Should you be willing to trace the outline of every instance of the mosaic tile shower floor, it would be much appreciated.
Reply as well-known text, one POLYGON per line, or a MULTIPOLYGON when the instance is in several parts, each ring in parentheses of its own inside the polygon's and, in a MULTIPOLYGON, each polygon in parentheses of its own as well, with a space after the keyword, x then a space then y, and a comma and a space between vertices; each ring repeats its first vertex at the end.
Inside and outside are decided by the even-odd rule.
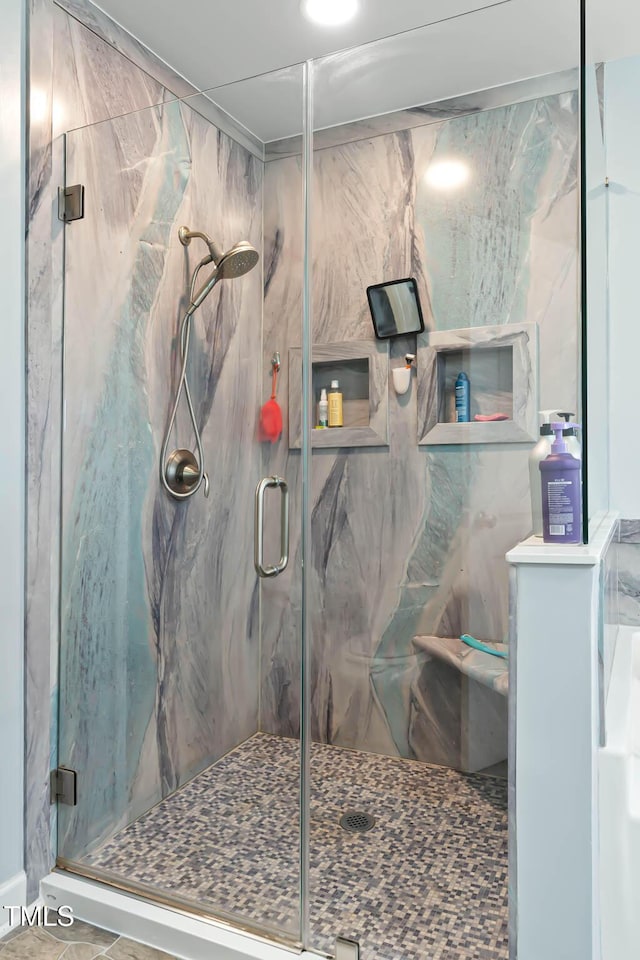
MULTIPOLYGON (((314 744, 312 748, 312 800, 310 894, 311 949, 331 954, 336 934, 359 940, 363 960, 505 960, 508 956, 507 911, 507 789, 505 781, 480 775, 465 775, 444 768, 314 744), (340 817, 349 809, 364 810, 375 817, 375 827, 366 833, 350 834, 339 826, 340 817)), ((216 907, 252 922, 296 931, 299 887, 298 742, 258 733, 106 843, 88 859, 91 864, 174 894, 216 907)))

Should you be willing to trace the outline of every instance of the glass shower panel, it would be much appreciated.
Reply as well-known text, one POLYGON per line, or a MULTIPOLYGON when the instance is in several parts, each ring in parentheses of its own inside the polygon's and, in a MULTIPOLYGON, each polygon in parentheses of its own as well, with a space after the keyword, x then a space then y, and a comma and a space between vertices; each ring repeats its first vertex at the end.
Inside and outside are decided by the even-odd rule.
POLYGON ((610 438, 618 428, 618 424, 611 421, 609 405, 609 373, 610 367, 608 297, 608 224, 609 220, 604 127, 605 64, 597 61, 595 52, 601 39, 594 29, 595 12, 592 4, 585 0, 585 59, 582 77, 583 108, 582 113, 582 244, 584 288, 583 293, 583 316, 585 344, 582 373, 585 405, 588 412, 587 429, 584 439, 588 456, 588 496, 585 513, 585 540, 588 534, 588 523, 609 508, 609 460, 610 438))
POLYGON ((169 903, 194 908, 293 943, 300 943, 300 889, 299 694, 269 698, 277 670, 266 650, 276 623, 287 642, 287 662, 298 685, 302 565, 295 535, 301 503, 299 462, 281 462, 271 420, 260 412, 274 387, 272 357, 281 353, 280 379, 272 392, 285 403, 289 344, 300 341, 301 299, 293 300, 285 329, 274 330, 273 290, 302 288, 302 176, 299 162, 288 167, 290 217, 286 237, 272 229, 280 199, 266 159, 269 139, 300 136, 303 126, 302 68, 296 67, 180 101, 166 102, 66 134, 66 183, 84 185, 85 218, 65 225, 64 396, 59 763, 77 772, 77 806, 59 805, 59 865, 169 903), (186 338, 189 392, 203 447, 200 451, 183 390, 164 459, 161 448, 179 386, 186 338), (219 259, 239 241, 248 241, 260 256, 256 267, 247 251, 219 259), (271 711, 286 719, 276 752, 270 723, 271 711), (183 499, 176 499, 160 479, 168 461, 175 468, 164 476, 183 499), (205 298, 205 285, 214 275, 215 257, 218 280, 205 298), (188 238, 180 228, 210 236, 188 238), (287 508, 291 545, 285 543, 287 508))
POLYGON ((554 6, 554 25, 514 4, 493 7, 314 62, 312 70, 313 140, 311 195, 311 544, 306 587, 309 600, 310 824, 307 944, 332 956, 337 936, 359 941, 363 956, 410 960, 442 955, 508 957, 507 842, 509 579, 505 553, 532 532, 528 458, 538 436, 538 409, 578 411, 578 86, 579 38, 578 3, 554 6), (411 278, 416 282, 426 332, 376 340, 367 298, 367 287, 411 278), (469 414, 457 400, 461 373, 468 378, 469 414), (329 427, 321 425, 318 407, 324 388, 329 399, 329 427), (343 410, 331 419, 331 394, 341 394, 343 410), (464 634, 481 643, 480 650, 461 640, 464 634))

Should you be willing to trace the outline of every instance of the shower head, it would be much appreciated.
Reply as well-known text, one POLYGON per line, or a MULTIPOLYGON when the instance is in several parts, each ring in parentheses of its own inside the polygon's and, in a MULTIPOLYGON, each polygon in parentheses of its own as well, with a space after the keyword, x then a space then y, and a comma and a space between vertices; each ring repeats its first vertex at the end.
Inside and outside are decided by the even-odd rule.
POLYGON ((211 291, 217 282, 222 279, 234 279, 248 273, 257 263, 259 259, 259 254, 248 241, 239 241, 227 253, 222 253, 215 242, 207 235, 201 232, 191 231, 186 227, 180 227, 178 232, 181 243, 187 247, 193 237, 201 238, 207 245, 209 249, 209 255, 200 264, 198 269, 210 262, 214 262, 214 270, 208 281, 201 288, 193 298, 188 312, 192 314, 201 304, 211 291))
POLYGON ((242 276, 247 273, 257 264, 259 257, 258 252, 246 241, 241 241, 236 244, 220 258, 216 265, 218 279, 233 279, 242 276))

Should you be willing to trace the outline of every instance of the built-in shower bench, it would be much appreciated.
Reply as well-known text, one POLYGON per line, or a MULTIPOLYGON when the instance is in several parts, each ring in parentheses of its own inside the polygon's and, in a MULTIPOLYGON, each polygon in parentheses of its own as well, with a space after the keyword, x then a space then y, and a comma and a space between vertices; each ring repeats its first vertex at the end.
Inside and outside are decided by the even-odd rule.
MULTIPOLYGON (((434 636, 415 636, 413 642, 415 647, 448 664, 473 680, 504 696, 508 696, 508 660, 490 655, 469 646, 457 638, 446 638, 434 636)), ((500 651, 507 651, 506 645, 499 643, 483 641, 485 645, 500 651)))

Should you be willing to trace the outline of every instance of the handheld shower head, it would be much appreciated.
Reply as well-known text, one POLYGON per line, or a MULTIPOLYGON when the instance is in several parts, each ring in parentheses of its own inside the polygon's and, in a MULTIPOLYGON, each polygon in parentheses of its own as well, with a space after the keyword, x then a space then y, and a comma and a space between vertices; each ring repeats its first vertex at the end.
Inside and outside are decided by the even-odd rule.
POLYGON ((246 241, 240 241, 233 246, 230 250, 223 255, 217 263, 217 273, 218 279, 233 279, 242 276, 250 271, 257 264, 259 257, 258 252, 246 241))
POLYGON ((181 243, 186 246, 195 237, 203 240, 209 248, 209 255, 201 262, 200 268, 210 262, 214 262, 214 270, 209 278, 192 299, 188 312, 190 316, 201 305, 218 281, 222 279, 234 279, 248 273, 257 263, 259 259, 259 254, 248 241, 240 241, 225 253, 221 252, 213 240, 205 234, 197 231, 191 231, 186 227, 180 227, 178 232, 181 243))

